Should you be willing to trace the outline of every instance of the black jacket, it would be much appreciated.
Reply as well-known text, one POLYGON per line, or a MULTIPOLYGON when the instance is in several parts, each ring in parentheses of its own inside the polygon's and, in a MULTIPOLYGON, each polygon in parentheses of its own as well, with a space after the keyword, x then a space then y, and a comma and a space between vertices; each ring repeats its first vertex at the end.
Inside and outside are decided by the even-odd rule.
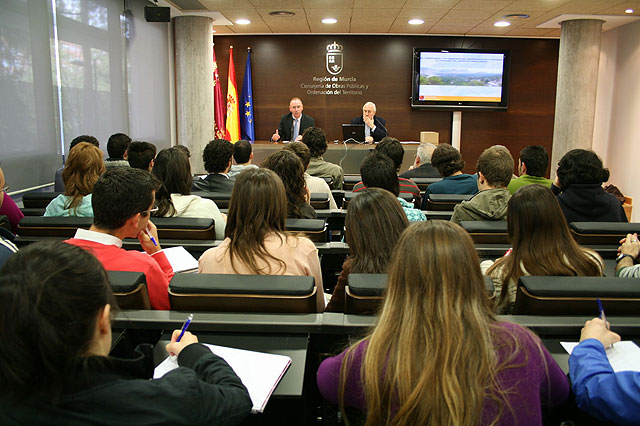
POLYGON ((621 203, 612 195, 603 190, 601 184, 571 184, 560 193, 560 189, 553 185, 551 187, 552 191, 558 195, 557 198, 568 223, 575 222, 627 222, 627 218, 621 203))
POLYGON ((69 391, 65 393, 59 404, 54 405, 34 397, 27 401, 16 404, 5 400, 0 401, 0 425, 134 425, 236 425, 250 412, 252 404, 247 390, 231 368, 223 359, 215 355, 204 345, 192 344, 183 349, 178 358, 179 368, 168 373, 160 379, 149 380, 153 374, 152 350, 150 345, 140 345, 137 350, 138 358, 130 359, 95 357, 89 359, 87 373, 83 375, 81 367, 73 376, 75 381, 69 391))
POLYGON ((192 186, 192 191, 201 191, 218 193, 231 194, 235 182, 235 178, 230 178, 218 173, 212 173, 201 179, 194 179, 192 186))
POLYGON ((409 179, 414 178, 440 178, 441 176, 438 170, 430 163, 425 163, 416 168, 412 169, 405 172, 400 175, 400 177, 409 179))
MULTIPOLYGON (((278 133, 280 136, 280 142, 285 141, 291 141, 293 129, 293 117, 291 112, 282 116, 278 128, 278 133)), ((302 114, 300 119, 299 134, 301 136, 304 130, 310 127, 314 127, 314 120, 312 117, 305 114, 302 114)))

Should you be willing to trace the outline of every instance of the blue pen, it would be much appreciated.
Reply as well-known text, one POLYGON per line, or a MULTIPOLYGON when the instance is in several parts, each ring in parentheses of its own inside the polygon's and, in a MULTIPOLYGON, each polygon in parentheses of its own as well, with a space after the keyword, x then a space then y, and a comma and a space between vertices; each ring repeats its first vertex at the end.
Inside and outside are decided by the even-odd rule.
POLYGON ((182 327, 181 332, 179 336, 176 341, 179 342, 183 336, 191 322, 193 318, 193 314, 190 314, 186 321, 185 322, 182 327))
POLYGON ((145 229, 145 232, 155 246, 157 247, 158 245, 155 239, 150 233, 149 231, 145 229))
MULTIPOLYGON (((599 298, 595 299, 597 300, 599 311, 600 312, 599 317, 601 319, 607 324, 606 321, 606 318, 602 303, 601 304, 601 300, 599 298)), ((607 326, 607 328, 609 328, 608 325, 607 326)))

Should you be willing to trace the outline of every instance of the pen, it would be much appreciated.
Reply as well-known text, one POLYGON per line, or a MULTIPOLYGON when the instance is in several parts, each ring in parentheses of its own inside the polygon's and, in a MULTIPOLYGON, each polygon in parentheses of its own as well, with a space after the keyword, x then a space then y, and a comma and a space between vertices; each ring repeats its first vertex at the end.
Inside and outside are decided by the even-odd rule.
POLYGON ((155 239, 146 228, 145 231, 145 232, 155 246, 157 247, 158 244, 157 243, 155 239))
POLYGON ((597 300, 599 312, 600 312, 599 317, 601 319, 605 322, 605 326, 609 329, 609 326, 606 320, 605 312, 604 311, 603 306, 600 299, 599 298, 595 299, 597 300))
POLYGON ((183 336, 191 322, 193 318, 193 314, 190 314, 184 323, 182 327, 181 332, 176 341, 179 342, 183 336))

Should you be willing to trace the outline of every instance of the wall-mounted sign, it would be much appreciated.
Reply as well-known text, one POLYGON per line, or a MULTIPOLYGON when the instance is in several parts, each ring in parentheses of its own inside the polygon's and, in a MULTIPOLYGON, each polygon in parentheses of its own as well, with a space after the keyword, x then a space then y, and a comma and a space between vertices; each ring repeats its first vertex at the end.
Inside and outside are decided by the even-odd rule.
POLYGON ((339 44, 335 42, 326 46, 326 68, 329 73, 333 75, 338 75, 342 71, 343 67, 343 46, 339 44))

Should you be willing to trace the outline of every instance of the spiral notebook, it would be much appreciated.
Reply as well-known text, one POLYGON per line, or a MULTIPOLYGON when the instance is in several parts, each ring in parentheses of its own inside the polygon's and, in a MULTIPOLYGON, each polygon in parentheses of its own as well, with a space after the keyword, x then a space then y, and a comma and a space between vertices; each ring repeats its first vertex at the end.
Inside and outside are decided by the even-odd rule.
MULTIPOLYGON (((291 359, 287 356, 238 349, 207 344, 203 344, 226 361, 242 381, 250 395, 253 406, 252 413, 259 413, 263 412, 271 395, 291 364, 291 359)), ((154 377, 156 379, 161 377, 178 366, 176 357, 169 356, 155 368, 154 377)))

